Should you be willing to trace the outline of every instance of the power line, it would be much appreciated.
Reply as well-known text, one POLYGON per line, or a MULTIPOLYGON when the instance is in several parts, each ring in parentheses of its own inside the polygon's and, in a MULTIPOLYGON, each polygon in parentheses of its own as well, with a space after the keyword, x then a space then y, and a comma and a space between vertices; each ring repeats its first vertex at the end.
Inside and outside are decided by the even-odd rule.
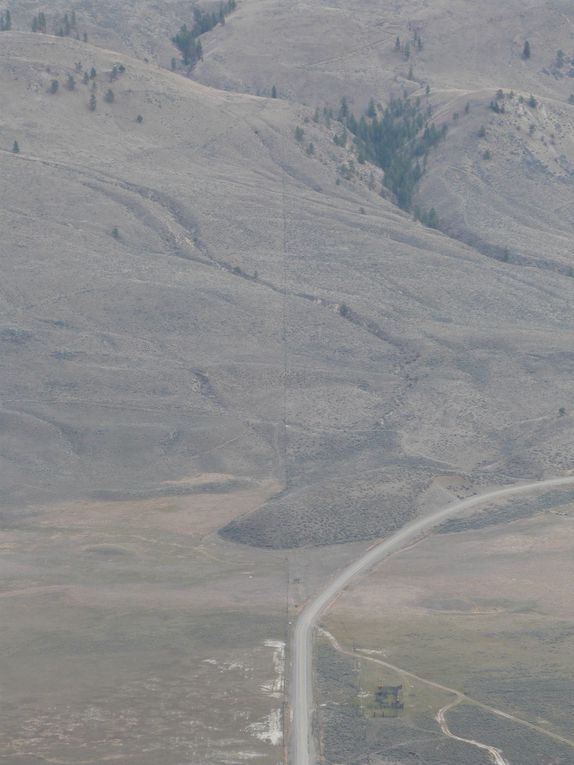
POLYGON ((287 197, 286 188, 286 176, 284 167, 282 162, 282 327, 281 331, 282 337, 283 365, 282 375, 283 381, 281 422, 282 420, 281 439, 281 454, 283 462, 283 478, 284 488, 287 488, 289 477, 287 459, 288 453, 287 430, 288 379, 288 341, 287 337, 288 321, 288 292, 287 288, 288 270, 288 251, 286 201, 287 197))

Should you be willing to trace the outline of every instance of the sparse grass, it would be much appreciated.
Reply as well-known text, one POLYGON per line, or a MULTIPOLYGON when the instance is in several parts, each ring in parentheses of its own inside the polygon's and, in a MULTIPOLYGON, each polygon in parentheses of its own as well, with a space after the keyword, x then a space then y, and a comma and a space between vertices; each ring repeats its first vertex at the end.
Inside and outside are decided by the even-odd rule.
MULTIPOLYGON (((568 530, 568 539, 574 540, 567 521, 558 516, 538 516, 517 521, 512 527, 480 529, 423 543, 394 561, 385 563, 371 579, 370 587, 362 590, 360 602, 371 604, 359 618, 359 609, 352 606, 356 595, 351 591, 343 597, 325 619, 326 628, 349 650, 354 646, 380 651, 384 660, 421 677, 465 693, 475 699, 510 712, 527 720, 536 721, 541 713, 534 688, 548 688, 552 683, 562 702, 544 701, 544 715, 550 729, 567 736, 569 705, 569 656, 573 643, 570 620, 563 618, 568 606, 563 597, 545 590, 544 580, 551 582, 554 574, 542 570, 539 565, 540 545, 555 545, 568 530), (517 550, 510 559, 515 567, 512 587, 498 588, 498 595, 486 596, 489 585, 496 591, 495 582, 507 580, 508 559, 488 549, 488 542, 506 534, 517 550), (523 566, 534 565, 540 572, 541 579, 535 593, 520 577, 523 566), (385 589, 387 606, 379 619, 372 616, 374 593, 385 589), (448 548, 453 577, 445 581, 440 573, 440 549, 448 548), (457 567, 464 557, 466 570, 464 578, 455 585, 457 567), (561 613, 550 607, 551 601, 561 603, 561 613), (407 592, 420 592, 416 599, 406 597, 407 592)), ((561 565, 565 565, 568 547, 562 543, 561 565)), ((362 681, 370 687, 376 682, 374 678, 362 681)))
POLYGON ((166 513, 172 513, 179 512, 182 508, 177 505, 173 504, 171 505, 164 505, 157 508, 157 512, 166 513))

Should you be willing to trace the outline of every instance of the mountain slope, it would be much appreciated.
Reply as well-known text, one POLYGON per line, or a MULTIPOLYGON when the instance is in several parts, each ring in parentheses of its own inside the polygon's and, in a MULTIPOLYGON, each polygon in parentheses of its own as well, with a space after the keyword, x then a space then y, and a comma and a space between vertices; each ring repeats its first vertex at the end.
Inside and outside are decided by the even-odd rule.
POLYGON ((459 473, 480 481, 495 481, 501 470, 518 476, 557 470, 557 454, 567 461, 571 418, 557 416, 567 397, 571 364, 567 313, 572 283, 561 275, 504 264, 419 225, 359 181, 338 183, 339 157, 326 127, 307 124, 318 151, 310 158, 292 136, 295 124, 304 123, 306 111, 284 101, 223 93, 146 64, 70 40, 14 32, 3 35, 4 152, 2 153, 6 229, 2 338, 8 363, 3 392, 3 482, 12 501, 79 496, 103 490, 142 493, 163 481, 209 472, 283 480, 285 492, 256 516, 228 529, 234 538, 279 546, 377 536, 414 512, 416 497, 439 471, 459 473), (80 59, 84 69, 96 68, 97 111, 87 109, 91 85, 48 93, 52 78, 64 80, 80 59), (119 61, 127 70, 113 85, 115 102, 106 104, 107 74, 119 61), (9 152, 12 140, 19 140, 20 155, 9 152))

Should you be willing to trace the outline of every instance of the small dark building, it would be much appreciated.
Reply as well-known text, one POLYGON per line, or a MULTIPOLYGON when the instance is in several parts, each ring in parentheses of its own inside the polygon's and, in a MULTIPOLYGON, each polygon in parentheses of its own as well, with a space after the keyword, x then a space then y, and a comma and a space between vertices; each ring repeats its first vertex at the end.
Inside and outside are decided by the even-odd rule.
POLYGON ((374 716, 391 717, 397 717, 404 708, 404 704, 402 701, 402 693, 403 685, 397 686, 378 686, 375 695, 375 700, 378 708, 374 716))

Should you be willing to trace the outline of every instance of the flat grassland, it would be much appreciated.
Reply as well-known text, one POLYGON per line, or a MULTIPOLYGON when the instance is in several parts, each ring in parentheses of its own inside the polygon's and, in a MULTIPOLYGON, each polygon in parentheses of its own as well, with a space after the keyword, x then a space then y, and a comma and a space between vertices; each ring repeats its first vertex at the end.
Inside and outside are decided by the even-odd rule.
MULTIPOLYGON (((3 687, 0 759, 3 763, 132 763, 229 762, 241 760, 274 763, 281 760, 285 626, 284 613, 285 566, 275 554, 265 553, 254 560, 244 548, 233 549, 207 533, 205 517, 209 512, 212 529, 220 523, 227 502, 246 512, 267 497, 271 487, 263 485, 219 494, 215 509, 212 492, 148 500, 37 506, 28 514, 16 519, 2 533, 2 567, 0 661, 3 687)), ((209 476, 211 487, 222 476, 209 476)))
POLYGON ((571 731, 573 689, 571 670, 574 654, 573 597, 571 587, 574 534, 574 505, 567 503, 509 523, 502 520, 482 527, 431 536, 379 566, 376 571, 349 588, 325 619, 325 626, 349 653, 356 665, 354 704, 359 704, 367 718, 377 710, 373 695, 378 685, 403 685, 404 710, 398 720, 376 719, 369 723, 384 737, 385 728, 394 746, 400 744, 395 729, 399 726, 437 725, 433 719, 439 709, 463 693, 462 704, 446 714, 452 733, 502 748, 510 762, 570 762, 574 742, 571 731), (512 721, 496 715, 497 710, 519 719, 512 721), (523 746, 526 739, 537 743, 533 748, 523 746))

